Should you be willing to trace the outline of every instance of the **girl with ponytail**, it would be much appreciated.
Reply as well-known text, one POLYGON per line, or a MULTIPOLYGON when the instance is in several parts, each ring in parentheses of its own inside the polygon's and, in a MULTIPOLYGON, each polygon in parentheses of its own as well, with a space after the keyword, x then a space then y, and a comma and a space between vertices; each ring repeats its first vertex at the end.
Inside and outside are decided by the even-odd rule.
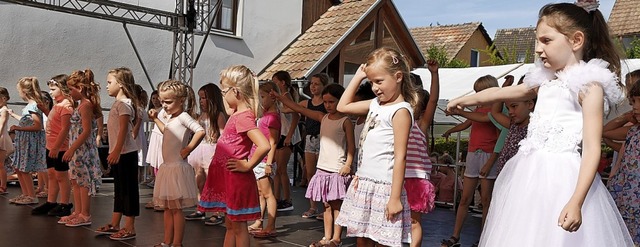
POLYGON ((227 231, 225 235, 224 246, 249 246, 249 235, 247 221, 260 219, 260 209, 256 179, 252 169, 261 162, 270 150, 270 145, 268 141, 256 125, 256 118, 262 114, 259 106, 258 81, 253 72, 243 65, 228 67, 222 71, 220 84, 222 89, 222 95, 228 106, 227 112, 231 114, 219 139, 209 170, 198 208, 199 212, 226 212, 226 218, 225 222, 227 231), (256 148, 254 154, 250 156, 251 147, 255 144, 256 148))

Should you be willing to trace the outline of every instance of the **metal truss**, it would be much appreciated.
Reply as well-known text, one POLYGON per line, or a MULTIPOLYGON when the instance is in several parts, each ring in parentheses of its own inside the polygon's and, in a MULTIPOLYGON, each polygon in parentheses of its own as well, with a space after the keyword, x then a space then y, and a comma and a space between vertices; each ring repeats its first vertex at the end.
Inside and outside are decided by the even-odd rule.
POLYGON ((0 0, 0 1, 33 7, 60 12, 130 24, 174 32, 173 39, 172 66, 168 78, 179 80, 189 85, 192 85, 194 62, 194 35, 209 35, 216 13, 216 9, 221 5, 222 0, 176 0, 176 8, 174 13, 160 10, 107 0, 0 0), (212 1, 216 2, 215 6, 210 5, 212 1))

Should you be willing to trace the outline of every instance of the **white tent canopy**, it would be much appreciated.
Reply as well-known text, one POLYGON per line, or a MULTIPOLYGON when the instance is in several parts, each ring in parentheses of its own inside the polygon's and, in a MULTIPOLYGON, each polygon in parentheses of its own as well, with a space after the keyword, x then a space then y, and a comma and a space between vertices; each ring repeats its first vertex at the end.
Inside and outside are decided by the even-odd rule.
MULTIPOLYGON (((456 124, 465 120, 460 117, 446 116, 443 111, 448 101, 460 97, 474 93, 473 89, 473 85, 476 79, 485 75, 491 75, 499 79, 499 85, 505 81, 502 78, 507 75, 513 75, 516 81, 534 67, 534 64, 512 64, 508 65, 467 68, 439 68, 440 86, 440 92, 438 104, 438 109, 434 118, 436 124, 456 124)), ((622 61, 622 78, 623 84, 626 84, 624 75, 631 71, 640 69, 640 59, 628 59, 622 61)), ((431 78, 429 70, 425 68, 420 68, 411 72, 420 75, 425 89, 429 90, 431 82, 431 78)), ((617 112, 612 112, 608 118, 614 117, 630 109, 627 103, 623 103, 619 105, 617 112)))

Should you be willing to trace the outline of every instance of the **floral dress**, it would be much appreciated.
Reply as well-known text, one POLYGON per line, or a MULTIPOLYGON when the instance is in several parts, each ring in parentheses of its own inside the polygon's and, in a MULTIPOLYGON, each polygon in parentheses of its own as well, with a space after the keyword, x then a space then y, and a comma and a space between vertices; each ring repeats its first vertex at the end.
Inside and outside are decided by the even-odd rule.
POLYGON ((608 183, 608 188, 613 198, 617 205, 622 217, 625 222, 633 240, 636 245, 640 244, 640 164, 640 125, 635 125, 628 131, 625 143, 625 149, 622 158, 619 170, 608 183))
MULTIPOLYGON (((86 140, 75 152, 73 157, 69 163, 70 169, 71 179, 76 179, 77 183, 82 187, 89 188, 90 195, 95 195, 97 187, 101 186, 102 169, 96 142, 97 124, 96 120, 94 118, 91 122, 92 130, 91 128, 89 137, 86 140)), ((79 110, 82 107, 91 107, 86 103, 81 103, 74 111, 70 119, 71 125, 69 132, 70 143, 74 143, 84 131, 79 110)))
MULTIPOLYGON (((46 169, 45 138, 45 131, 43 129, 39 131, 15 131, 15 141, 14 166, 16 170, 23 172, 34 172, 43 171, 46 169)), ((22 116, 19 122, 19 126, 24 127, 34 125, 34 120, 31 114, 35 114, 39 115, 41 120, 42 120, 43 113, 37 107, 36 103, 29 103, 22 109, 22 116)))

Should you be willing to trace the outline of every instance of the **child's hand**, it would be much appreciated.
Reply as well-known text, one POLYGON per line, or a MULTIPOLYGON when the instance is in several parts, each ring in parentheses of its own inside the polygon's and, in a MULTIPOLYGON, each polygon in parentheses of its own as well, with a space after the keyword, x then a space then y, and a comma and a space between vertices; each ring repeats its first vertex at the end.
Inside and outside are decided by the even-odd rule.
POLYGON ((11 132, 18 130, 19 130, 20 127, 16 125, 12 125, 9 130, 11 132))
POLYGON ((385 211, 385 215, 387 220, 391 221, 395 216, 403 210, 403 207, 400 201, 398 200, 390 199, 387 204, 385 211))
POLYGON ((273 172, 272 169, 272 165, 268 164, 265 167, 265 175, 267 176, 271 176, 273 172))
POLYGON ((59 149, 53 148, 55 149, 50 150, 48 156, 49 158, 53 159, 57 159, 58 157, 59 149))
POLYGON ((481 169, 479 174, 481 175, 479 176, 486 177, 488 175, 492 167, 492 164, 490 163, 486 163, 481 169))
POLYGON ((460 110, 464 109, 464 105, 460 101, 460 99, 456 99, 452 100, 447 104, 446 111, 450 112, 454 112, 456 110, 460 110))
POLYGON ((630 111, 624 114, 625 119, 629 122, 633 124, 637 124, 638 122, 635 117, 633 111, 633 110, 630 111))
POLYGON ((154 120, 156 119, 158 114, 157 110, 153 109, 151 109, 148 111, 148 115, 150 119, 154 120))
POLYGON ((434 73, 438 72, 439 66, 438 62, 436 60, 430 59, 427 62, 427 66, 428 70, 432 73, 434 73))
POLYGON ((344 165, 339 171, 338 173, 342 176, 346 176, 350 174, 351 172, 351 167, 347 165, 344 165))
POLYGON ((182 159, 186 159, 192 151, 191 149, 187 148, 183 148, 180 152, 180 154, 182 158, 182 159))
POLYGON ((277 100, 281 100, 282 98, 282 94, 279 93, 272 89, 270 93, 269 91, 269 97, 270 95, 272 99, 273 98, 277 100))
POLYGON ((581 208, 579 204, 571 202, 566 204, 561 213, 558 220, 558 226, 562 227, 565 230, 569 232, 574 232, 578 230, 582 223, 581 208))
POLYGON ((366 78, 367 78, 367 76, 364 70, 365 69, 367 65, 365 64, 361 64, 359 68, 357 70, 353 78, 356 79, 361 82, 363 80, 366 78))
POLYGON ((62 159, 65 162, 70 162, 74 155, 75 151, 76 150, 68 149, 63 156, 62 159))
POLYGON ((118 164, 120 158, 120 154, 115 152, 111 152, 108 156, 107 159, 107 163, 110 165, 114 165, 118 164))
POLYGON ((227 169, 233 172, 246 172, 250 170, 251 168, 248 163, 248 161, 244 159, 240 160, 236 159, 229 159, 227 163, 227 169))
POLYGON ((448 139, 451 133, 448 131, 447 131, 441 135, 443 136, 441 137, 445 137, 443 138, 448 139))
POLYGON ((97 135, 96 138, 96 143, 99 148, 102 144, 102 137, 101 135, 97 135))

